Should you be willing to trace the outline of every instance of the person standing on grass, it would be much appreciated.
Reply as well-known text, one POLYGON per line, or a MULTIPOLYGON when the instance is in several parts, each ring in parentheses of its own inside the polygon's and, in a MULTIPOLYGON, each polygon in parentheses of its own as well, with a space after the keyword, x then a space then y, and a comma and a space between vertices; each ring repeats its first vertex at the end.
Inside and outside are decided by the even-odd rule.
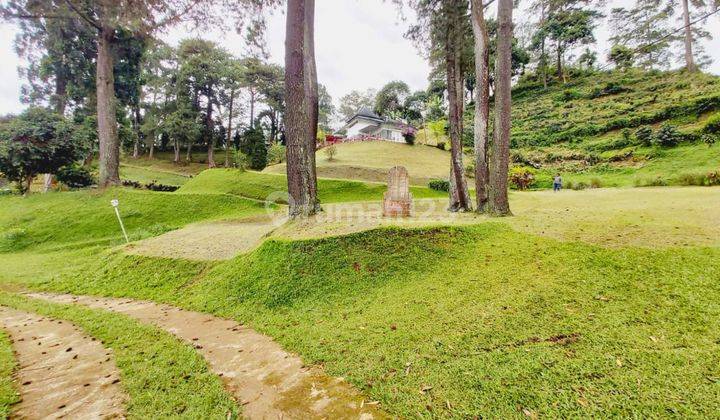
POLYGON ((561 190, 562 186, 562 179, 559 173, 554 177, 553 186, 553 190, 556 192, 561 190))

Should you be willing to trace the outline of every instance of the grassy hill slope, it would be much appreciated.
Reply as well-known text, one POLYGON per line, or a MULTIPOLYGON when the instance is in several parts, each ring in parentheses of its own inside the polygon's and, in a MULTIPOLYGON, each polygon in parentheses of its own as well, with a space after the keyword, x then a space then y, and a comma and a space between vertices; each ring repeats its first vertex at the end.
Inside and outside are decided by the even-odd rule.
POLYGON ((538 167, 539 186, 548 188, 552 174, 559 172, 571 183, 581 187, 590 185, 611 186, 681 185, 703 184, 701 176, 712 170, 720 170, 720 147, 709 147, 699 140, 708 117, 720 112, 720 77, 701 73, 691 74, 683 72, 645 72, 637 69, 625 72, 607 72, 577 78, 564 85, 551 85, 546 89, 540 84, 520 85, 513 93, 512 157, 515 164, 538 167), (648 127, 656 132, 664 124, 674 125, 680 133, 680 146, 675 148, 640 144, 634 133, 641 127, 648 127))
MULTIPOLYGON (((417 146, 412 146, 402 143, 396 143, 381 141, 365 141, 340 144, 336 145, 337 155, 330 161, 322 149, 318 151, 316 159, 318 177, 352 179, 369 181, 386 182, 389 169, 397 165, 405 166, 408 170, 411 182, 416 185, 426 185, 431 178, 447 178, 450 158, 449 153, 433 147, 417 146)), ((286 170, 285 164, 279 164, 267 168, 264 172, 285 174, 286 170)))

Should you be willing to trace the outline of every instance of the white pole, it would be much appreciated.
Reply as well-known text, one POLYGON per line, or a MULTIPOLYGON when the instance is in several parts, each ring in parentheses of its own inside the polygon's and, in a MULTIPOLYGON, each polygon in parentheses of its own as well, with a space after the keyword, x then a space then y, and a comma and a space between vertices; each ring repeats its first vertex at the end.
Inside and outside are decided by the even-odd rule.
POLYGON ((129 239, 128 237, 118 209, 119 203, 120 202, 116 199, 112 200, 111 201, 111 205, 113 206, 118 220, 124 236, 126 243, 129 243, 129 239))

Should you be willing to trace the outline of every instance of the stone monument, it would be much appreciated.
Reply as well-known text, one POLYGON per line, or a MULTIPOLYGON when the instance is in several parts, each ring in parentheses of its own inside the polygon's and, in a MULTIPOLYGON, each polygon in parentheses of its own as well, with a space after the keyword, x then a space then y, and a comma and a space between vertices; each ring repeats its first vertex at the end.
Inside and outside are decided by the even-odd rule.
POLYGON ((385 193, 383 203, 383 216, 388 217, 410 217, 412 208, 412 196, 409 190, 409 179, 407 169, 401 166, 395 166, 389 171, 388 184, 388 189, 385 193))

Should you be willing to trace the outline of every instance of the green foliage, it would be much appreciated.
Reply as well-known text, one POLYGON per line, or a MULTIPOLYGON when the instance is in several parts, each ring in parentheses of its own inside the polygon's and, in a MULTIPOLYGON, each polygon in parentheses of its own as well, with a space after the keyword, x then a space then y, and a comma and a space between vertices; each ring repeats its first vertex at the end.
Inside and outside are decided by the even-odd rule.
POLYGON ((29 180, 41 173, 55 173, 59 168, 72 163, 81 157, 86 145, 78 144, 72 134, 72 126, 60 116, 44 108, 33 107, 26 110, 19 116, 4 123, 0 127, 0 170, 8 180, 17 182, 21 192, 27 192, 29 180))
POLYGON ((397 80, 388 83, 379 90, 375 98, 374 111, 379 115, 385 117, 389 117, 392 115, 405 115, 404 106, 405 100, 410 96, 410 87, 404 82, 397 80))
POLYGON ((434 179, 429 181, 428 186, 430 189, 438 191, 448 192, 450 187, 449 181, 444 179, 434 179))
POLYGON ((635 133, 635 137, 640 145, 645 146, 649 146, 653 143, 654 134, 652 128, 648 126, 641 126, 635 133))
POLYGON ((330 145, 323 148, 323 152, 326 157, 328 161, 333 161, 337 153, 337 149, 334 145, 330 145))
POLYGON ((709 147, 713 146, 716 142, 718 136, 710 134, 702 134, 701 136, 701 140, 709 147))
POLYGON ((527 167, 515 166, 510 169, 509 174, 509 179, 512 186, 519 190, 525 190, 529 188, 534 184, 536 172, 533 168, 527 167))
POLYGON ((705 124, 703 129, 706 133, 715 134, 720 134, 720 113, 716 113, 709 117, 705 124))
POLYGON ((263 132, 257 128, 249 128, 243 133, 242 140, 242 144, 240 150, 250 158, 249 167, 254 170, 262 170, 267 166, 268 160, 268 152, 263 132))
POLYGON ((633 66, 634 62, 634 51, 631 49, 623 45, 614 45, 611 49, 608 56, 609 61, 615 64, 616 68, 623 70, 626 70, 633 66))
POLYGON ((96 182, 92 172, 86 167, 78 165, 71 165, 60 168, 57 172, 56 175, 57 180, 62 183, 71 188, 83 188, 92 185, 96 182))
POLYGON ((250 159, 246 154, 239 150, 237 150, 234 155, 234 166, 241 171, 244 171, 248 169, 250 164, 250 159))
POLYGON ((683 138, 675 126, 671 124, 663 124, 655 135, 652 143, 663 147, 673 147, 677 145, 683 138))
POLYGON ((278 143, 273 143, 268 150, 268 165, 272 165, 285 162, 286 158, 286 147, 278 143))

